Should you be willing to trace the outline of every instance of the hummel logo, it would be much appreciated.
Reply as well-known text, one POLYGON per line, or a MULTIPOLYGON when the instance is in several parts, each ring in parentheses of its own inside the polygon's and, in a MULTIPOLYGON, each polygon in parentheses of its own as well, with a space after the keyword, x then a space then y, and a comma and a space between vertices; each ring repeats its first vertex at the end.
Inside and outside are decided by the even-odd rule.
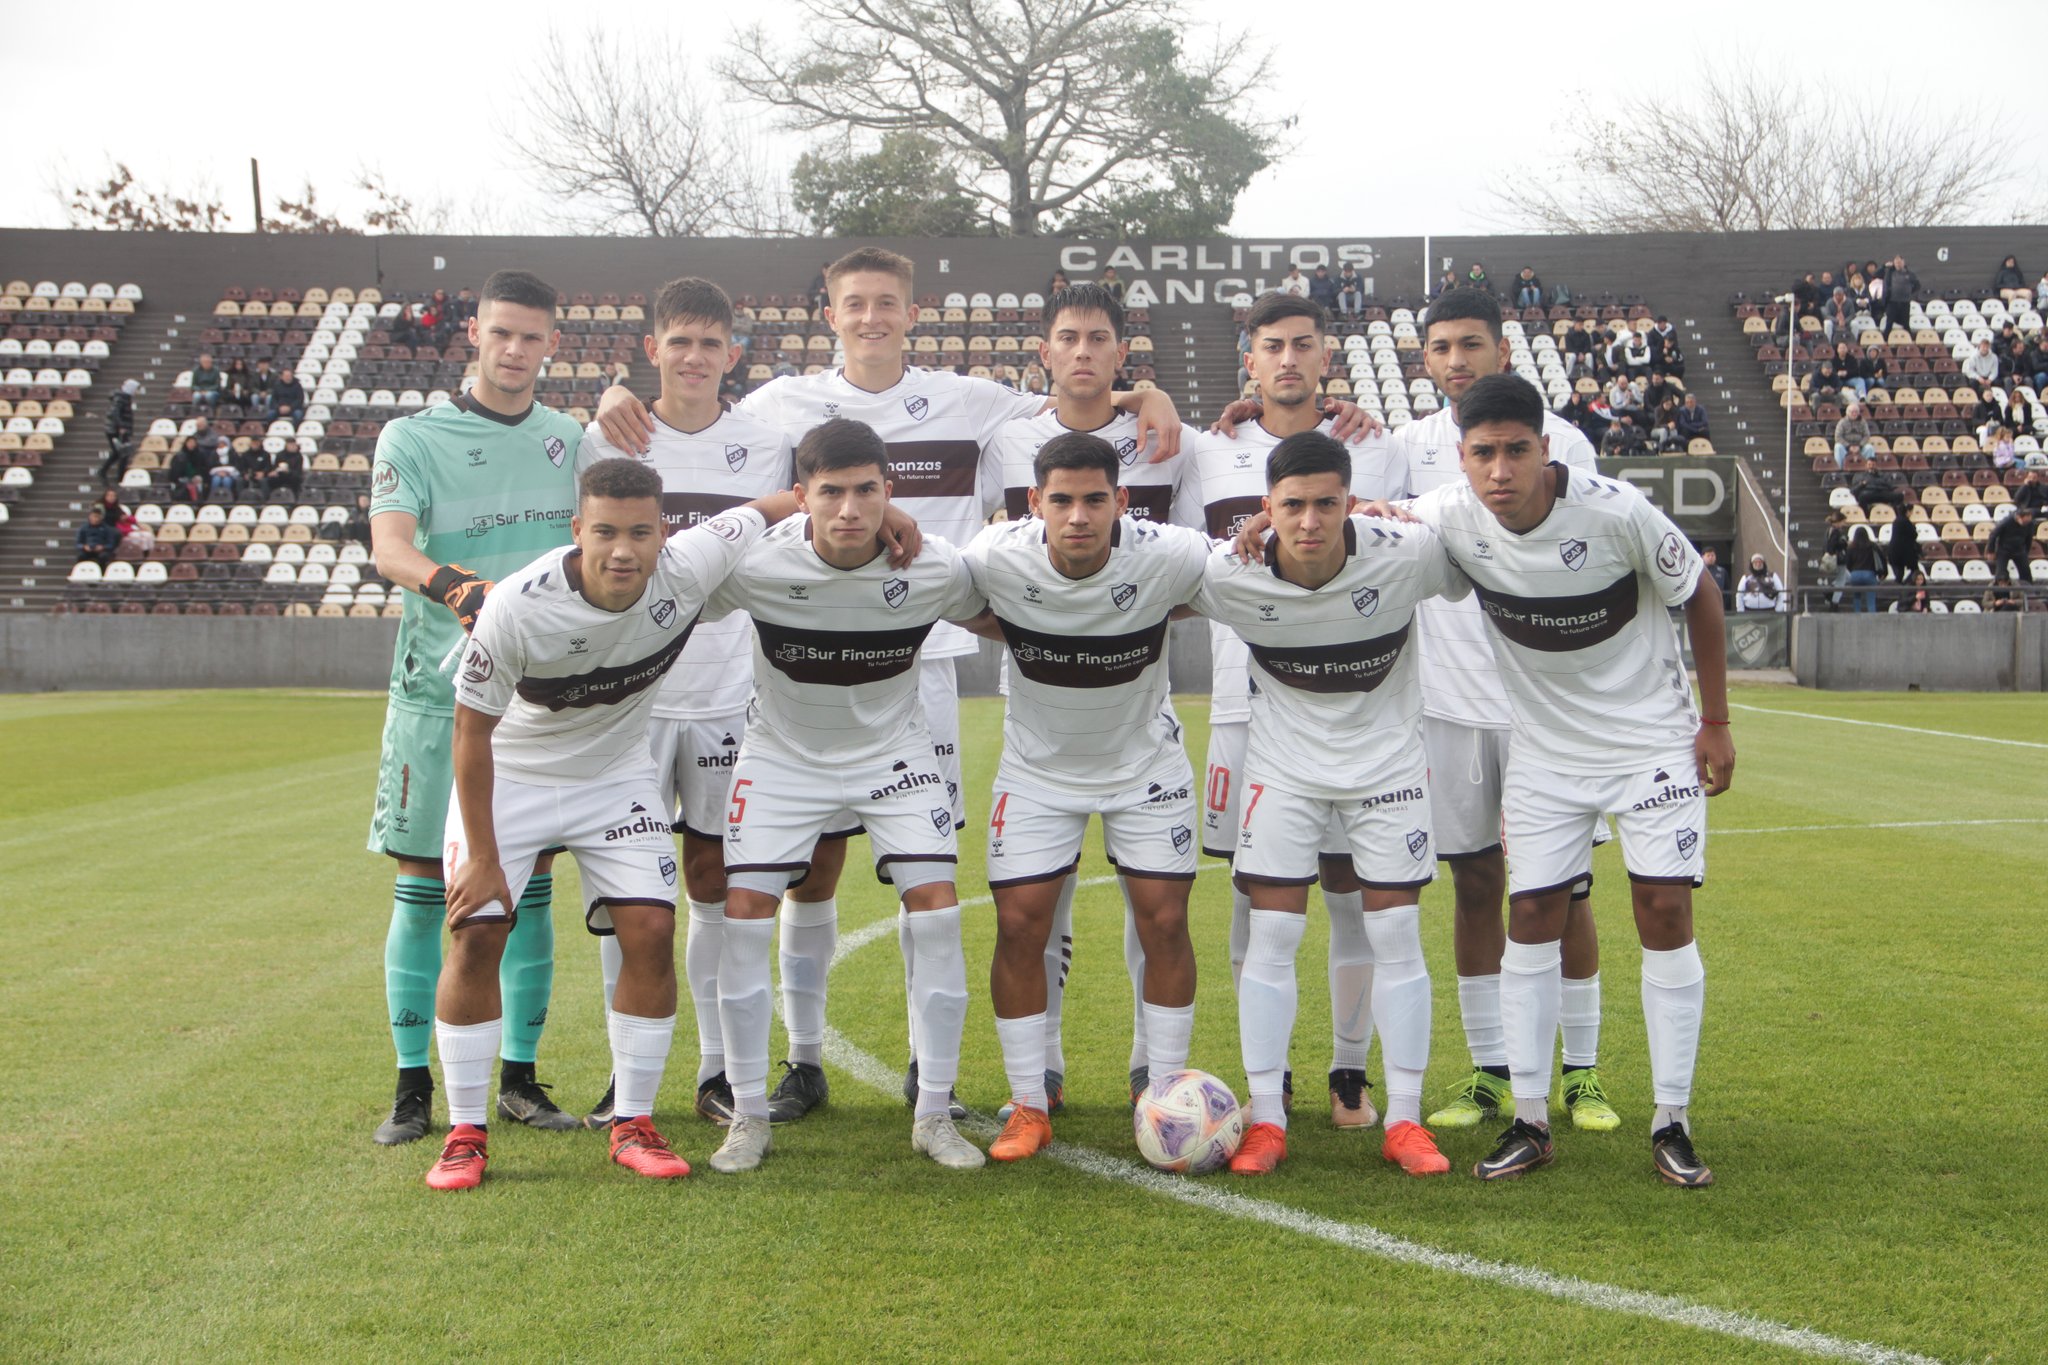
POLYGON ((808 600, 807 593, 807 586, 800 584, 791 584, 788 589, 789 600, 808 600))
POLYGON ((472 448, 465 453, 471 467, 481 467, 486 463, 482 448, 472 448))
POLYGON ((1262 621, 1270 622, 1277 620, 1277 607, 1271 604, 1258 604, 1258 610, 1262 621))
POLYGON ((1027 583, 1024 588, 1024 597, 1027 602, 1036 603, 1041 602, 1041 589, 1035 584, 1027 583))
POLYGON ((583 654, 587 652, 587 637, 573 637, 570 642, 570 654, 583 654))

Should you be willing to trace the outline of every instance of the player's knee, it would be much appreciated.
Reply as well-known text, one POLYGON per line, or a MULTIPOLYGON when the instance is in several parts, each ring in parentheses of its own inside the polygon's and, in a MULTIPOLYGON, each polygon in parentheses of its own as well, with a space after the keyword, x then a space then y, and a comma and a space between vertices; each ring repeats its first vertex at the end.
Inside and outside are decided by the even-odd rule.
POLYGON ((1636 882, 1632 886, 1634 909, 1639 928, 1646 940, 1654 935, 1665 936, 1682 928, 1689 936, 1692 906, 1692 889, 1689 885, 1636 882))
POLYGON ((495 972, 503 956, 511 927, 502 920, 482 923, 468 923, 452 934, 446 956, 447 966, 458 974, 472 972, 495 972))
POLYGON ((996 922, 999 951, 1021 957, 1042 954, 1049 940, 1050 916, 1027 907, 1011 905, 997 907, 996 922))
POLYGON ((906 910, 913 912, 936 910, 956 906, 959 899, 954 885, 950 880, 924 883, 902 891, 900 898, 906 910))
POLYGON ((718 845, 710 845, 700 849, 685 846, 683 862, 683 874, 686 891, 690 899, 701 902, 712 903, 724 900, 727 892, 722 851, 718 845))
POLYGON ((1351 894, 1363 890, 1363 885, 1356 873, 1355 866, 1349 858, 1320 858, 1319 863, 1319 874, 1322 887, 1328 894, 1351 894))

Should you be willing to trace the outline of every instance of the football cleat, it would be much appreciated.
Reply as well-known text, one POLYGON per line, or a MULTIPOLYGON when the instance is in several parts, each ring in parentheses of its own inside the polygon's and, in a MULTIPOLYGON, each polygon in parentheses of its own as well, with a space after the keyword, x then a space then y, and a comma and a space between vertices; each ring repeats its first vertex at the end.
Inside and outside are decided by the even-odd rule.
POLYGON ((772 1120, 756 1115, 735 1114, 731 1121, 723 1145, 708 1159, 712 1168, 722 1173, 737 1173, 757 1169, 772 1146, 772 1120))
POLYGON ((1291 1068, 1283 1071, 1282 1107, 1285 1113, 1291 1115, 1294 1093, 1291 1068))
POLYGON ((1652 1134, 1653 1162, 1658 1175, 1668 1183, 1686 1188, 1701 1188, 1714 1184, 1714 1174, 1696 1155, 1689 1135, 1682 1124, 1674 1122, 1652 1134))
POLYGON ((452 1130, 437 1161, 425 1176, 428 1187, 441 1190, 470 1189, 480 1184, 487 1164, 487 1134, 484 1128, 468 1124, 456 1124, 452 1130))
POLYGON ((1425 1121, 1428 1127, 1455 1129, 1471 1128, 1512 1109, 1512 1099, 1508 1080, 1476 1069, 1454 1089, 1450 1099, 1443 1107, 1427 1116, 1425 1121))
POLYGON ((792 1063, 784 1061, 785 1073, 769 1097, 769 1118, 772 1123, 785 1123, 800 1120, 814 1108, 826 1103, 829 1093, 828 1081, 821 1067, 811 1063, 792 1063))
POLYGON ((1253 1124, 1246 1130, 1240 1146, 1229 1162, 1229 1171, 1241 1175, 1261 1175, 1273 1172, 1286 1156, 1286 1130, 1275 1124, 1262 1122, 1253 1124))
POLYGON ((681 1178, 690 1174, 689 1164, 671 1150, 652 1124, 651 1117, 643 1116, 615 1123, 610 1130, 610 1154, 613 1161, 642 1176, 659 1179, 681 1178))
MULTIPOLYGON (((917 1060, 913 1058, 910 1062, 906 1071, 903 1090, 906 1103, 915 1109, 919 1091, 918 1077, 919 1073, 917 1060)), ((955 1122, 964 1121, 968 1115, 964 1105, 958 1101, 956 1091, 949 1089, 949 1103, 948 1116, 955 1122)))
POLYGON ((1551 1134, 1547 1127, 1517 1119, 1503 1134, 1495 1150, 1473 1166, 1473 1175, 1487 1181, 1516 1178, 1554 1160, 1554 1151, 1551 1134))
POLYGON ((561 1110, 545 1092, 550 1088, 532 1080, 519 1079, 507 1084, 502 1084, 497 1098, 496 1110, 501 1117, 545 1131, 568 1131, 582 1127, 578 1118, 561 1110))
POLYGON ((1142 1065, 1129 1070, 1129 1091, 1130 1103, 1133 1110, 1149 1085, 1149 1066, 1142 1065))
POLYGON ((1011 1105, 1009 1116, 1002 1131, 988 1150, 988 1156, 995 1160, 1009 1162, 1025 1159, 1048 1147, 1054 1139, 1047 1112, 1027 1106, 1011 1105))
POLYGON ((1562 1091, 1564 1104, 1571 1116, 1575 1129, 1601 1132, 1612 1131, 1620 1126, 1620 1118, 1610 1103, 1595 1069, 1587 1067, 1564 1072, 1562 1091))
POLYGON ((1450 1163, 1440 1152, 1427 1129, 1410 1120, 1390 1125, 1383 1143, 1382 1154, 1385 1159, 1398 1165, 1409 1175, 1417 1177, 1449 1173, 1450 1163))
POLYGON ((1329 1073, 1332 1126, 1341 1129, 1368 1129, 1378 1122, 1379 1116, 1369 1094, 1370 1084, 1362 1068, 1337 1068, 1329 1073))
POLYGON ((375 1131, 373 1139, 378 1145, 398 1145, 422 1139, 431 1131, 431 1115, 432 1087, 421 1089, 400 1089, 395 1096, 390 1114, 375 1131))
POLYGON ((706 1120, 717 1126, 725 1126, 731 1122, 735 1112, 735 1105, 730 1085, 724 1072, 720 1071, 697 1086, 695 1111, 706 1120))
POLYGON ((912 1132, 912 1147, 942 1166, 954 1169, 972 1169, 981 1167, 986 1159, 982 1151, 966 1140, 955 1127, 953 1119, 947 1114, 935 1113, 915 1119, 912 1132))
MULTIPOLYGON (((1057 1071, 1047 1070, 1044 1074, 1045 1087, 1048 1103, 1045 1113, 1049 1116, 1061 1112, 1063 1108, 1063 1074, 1057 1071)), ((1006 1102, 998 1111, 996 1116, 999 1122, 1007 1123, 1014 1108, 1014 1102, 1006 1102)))
POLYGON ((582 1120, 583 1126, 593 1131, 604 1131, 609 1129, 615 1115, 615 1077, 608 1079, 607 1088, 599 1102, 588 1111, 582 1120))

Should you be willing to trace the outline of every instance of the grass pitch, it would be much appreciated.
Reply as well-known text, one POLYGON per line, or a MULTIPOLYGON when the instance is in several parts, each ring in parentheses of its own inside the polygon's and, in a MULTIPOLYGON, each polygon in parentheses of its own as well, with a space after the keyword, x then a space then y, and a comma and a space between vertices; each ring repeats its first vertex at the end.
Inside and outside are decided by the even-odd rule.
MULTIPOLYGON (((1697 1194, 1663 1188, 1648 1170, 1648 1094, 1634 940, 1617 853, 1602 850, 1595 898, 1606 954, 1602 1067, 1625 1124, 1611 1136, 1561 1131, 1556 1167, 1501 1189, 1463 1175, 1494 1133, 1440 1134, 1455 1174, 1412 1181, 1379 1160, 1378 1136, 1329 1130, 1318 1091, 1329 1031, 1318 911, 1303 949, 1290 1162, 1262 1183, 1210 1177, 1201 1188, 1251 1197, 1276 1227, 1044 1159, 961 1176, 912 1156, 901 1097, 863 1082, 901 1067, 905 1015, 893 933, 848 956, 832 978, 831 1022, 880 1068, 831 1068, 832 1106, 786 1130, 760 1173, 724 1179, 702 1165, 717 1139, 688 1112, 695 1042, 685 1006, 660 1121, 699 1173, 658 1186, 606 1164, 601 1138, 496 1127, 491 1174, 481 1192, 437 1197, 420 1184, 435 1143, 388 1151, 367 1140, 388 1099, 391 1061, 380 979, 391 867, 363 851, 382 698, 291 692, 80 694, 0 698, 0 1055, 11 1101, 0 1120, 0 1358, 102 1360, 423 1357, 1125 1358, 1767 1360, 1799 1351, 1681 1321, 1700 1308, 1811 1330, 1818 1351, 1858 1342, 1949 1359, 2040 1360, 2048 1334, 2034 1082, 2048 1017, 2039 870, 2048 814, 2048 704, 2042 697, 1830 695, 1760 687, 1738 691, 1736 790, 1713 803, 1708 882, 1697 913, 1709 995, 1695 1110, 1697 1140, 1721 1183, 1697 1194), (1334 1244, 1297 1229, 1316 1219, 1671 1301, 1633 1314, 1603 1290, 1568 1300, 1334 1244)), ((1066 1015, 1069 1100, 1059 1139, 1117 1159, 1132 1155, 1123 1089, 1130 1016, 1113 888, 1083 890, 1066 1015)), ((596 967, 567 863, 558 880, 556 997, 540 1071, 572 1109, 596 1099, 607 1070, 596 967)), ((1241 1084, 1224 942, 1228 895, 1213 871, 1195 884, 1200 992, 1193 1062, 1241 1084)), ((992 917, 971 908, 964 1101, 991 1112, 1005 1095, 985 986, 992 917)), ((1424 896, 1437 1019, 1428 1102, 1466 1068, 1451 970, 1447 880, 1424 896)), ((963 707, 970 813, 984 818, 1001 714, 993 701, 963 707)), ((843 935, 890 914, 887 896, 861 871, 841 891, 843 935)), ((962 895, 982 897, 978 824, 962 845, 962 895)), ((1199 765, 1205 705, 1180 703, 1199 765)))

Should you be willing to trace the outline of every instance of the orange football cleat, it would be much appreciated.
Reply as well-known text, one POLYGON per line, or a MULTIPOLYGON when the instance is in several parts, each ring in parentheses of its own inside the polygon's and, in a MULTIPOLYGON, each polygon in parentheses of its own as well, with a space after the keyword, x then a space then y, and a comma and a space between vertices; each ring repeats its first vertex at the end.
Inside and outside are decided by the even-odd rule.
POLYGON ((1439 1151, 1429 1130, 1412 1121, 1404 1121, 1393 1125, 1387 1130, 1382 1149, 1384 1158, 1399 1165, 1404 1172, 1417 1177, 1449 1173, 1449 1161, 1439 1151))
POLYGON ((680 1178, 690 1174, 690 1165, 668 1147, 667 1143, 652 1125, 651 1118, 644 1116, 613 1125, 610 1142, 611 1160, 641 1175, 658 1179, 680 1178))
POLYGON ((440 1157, 424 1178, 430 1188, 448 1190, 473 1188, 481 1183, 487 1163, 487 1133, 483 1128, 466 1123, 455 1125, 445 1143, 440 1157))
POLYGON ((1245 1133, 1238 1150, 1229 1163, 1231 1173, 1243 1175, 1257 1175, 1271 1173, 1286 1156, 1286 1130, 1275 1124, 1262 1122, 1253 1124, 1245 1133))
POLYGON ((992 1159, 1005 1162, 1022 1160, 1042 1151, 1053 1142, 1053 1131, 1046 1111, 1019 1105, 1015 1105, 1003 1130, 987 1151, 992 1159))

